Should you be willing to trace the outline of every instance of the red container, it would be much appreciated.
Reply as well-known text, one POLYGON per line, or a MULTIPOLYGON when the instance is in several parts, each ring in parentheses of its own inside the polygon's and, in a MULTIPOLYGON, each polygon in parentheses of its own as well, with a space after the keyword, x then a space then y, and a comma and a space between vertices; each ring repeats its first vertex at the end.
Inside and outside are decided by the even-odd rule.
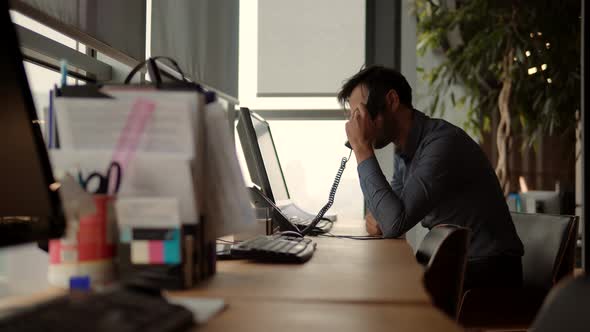
POLYGON ((68 220, 68 227, 63 238, 56 240, 51 240, 49 244, 50 263, 49 276, 50 282, 57 285, 66 285, 70 277, 77 275, 87 275, 101 283, 111 281, 113 272, 112 264, 117 241, 114 202, 117 196, 107 195, 93 195, 96 208, 95 213, 79 217, 79 221, 73 220, 68 220))

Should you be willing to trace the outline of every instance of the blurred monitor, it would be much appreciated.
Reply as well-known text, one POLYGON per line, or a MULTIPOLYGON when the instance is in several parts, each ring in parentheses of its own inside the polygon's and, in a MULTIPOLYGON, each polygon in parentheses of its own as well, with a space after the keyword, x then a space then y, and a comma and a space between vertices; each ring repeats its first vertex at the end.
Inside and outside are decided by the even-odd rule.
POLYGON ((48 156, 27 79, 15 29, 10 17, 8 1, 1 1, 0 6, 0 21, 3 45, 3 49, 0 53, 0 150, 1 157, 0 167, 0 246, 43 240, 53 237, 61 237, 65 228, 65 219, 58 191, 60 185, 54 181, 48 156))
POLYGON ((555 191, 530 191, 526 192, 520 193, 520 197, 521 211, 527 213, 535 213, 558 214, 562 214, 561 205, 561 198, 559 192, 555 191))

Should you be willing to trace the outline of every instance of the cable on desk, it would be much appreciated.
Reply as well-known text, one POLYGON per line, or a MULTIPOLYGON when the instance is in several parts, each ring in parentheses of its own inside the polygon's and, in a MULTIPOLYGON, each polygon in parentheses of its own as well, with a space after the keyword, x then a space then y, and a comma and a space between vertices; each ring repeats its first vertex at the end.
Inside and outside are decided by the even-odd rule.
POLYGON ((376 236, 350 235, 335 235, 331 233, 324 233, 326 234, 321 234, 318 236, 337 238, 345 239, 358 240, 381 240, 385 238, 376 236))

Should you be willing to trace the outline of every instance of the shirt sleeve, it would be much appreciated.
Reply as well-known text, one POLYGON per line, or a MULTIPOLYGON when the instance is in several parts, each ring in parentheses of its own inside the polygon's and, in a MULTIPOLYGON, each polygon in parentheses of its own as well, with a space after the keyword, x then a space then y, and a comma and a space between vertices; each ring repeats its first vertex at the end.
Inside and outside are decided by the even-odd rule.
POLYGON ((392 238, 401 236, 424 218, 441 201, 444 190, 449 188, 456 180, 456 174, 459 174, 458 166, 455 161, 457 155, 451 151, 452 143, 452 138, 446 137, 441 137, 426 144, 419 156, 414 156, 412 173, 408 177, 400 193, 396 193, 388 183, 375 157, 366 160, 360 163, 357 168, 359 175, 361 187, 369 210, 375 218, 383 234, 383 237, 392 238))

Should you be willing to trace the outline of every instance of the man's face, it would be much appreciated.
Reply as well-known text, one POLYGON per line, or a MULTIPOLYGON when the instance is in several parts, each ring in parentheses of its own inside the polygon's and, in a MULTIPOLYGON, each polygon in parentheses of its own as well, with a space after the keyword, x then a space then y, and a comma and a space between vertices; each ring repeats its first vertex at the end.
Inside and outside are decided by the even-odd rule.
MULTIPOLYGON (((359 104, 367 104, 369 92, 365 85, 360 84, 355 87, 352 92, 345 107, 345 115, 347 119, 350 119, 352 113, 356 111, 359 104)), ((387 113, 387 110, 378 110, 377 116, 372 119, 375 125, 376 135, 376 139, 375 143, 374 148, 379 149, 383 148, 389 144, 388 136, 385 131, 388 126, 384 122, 385 119, 384 114, 387 113)))

